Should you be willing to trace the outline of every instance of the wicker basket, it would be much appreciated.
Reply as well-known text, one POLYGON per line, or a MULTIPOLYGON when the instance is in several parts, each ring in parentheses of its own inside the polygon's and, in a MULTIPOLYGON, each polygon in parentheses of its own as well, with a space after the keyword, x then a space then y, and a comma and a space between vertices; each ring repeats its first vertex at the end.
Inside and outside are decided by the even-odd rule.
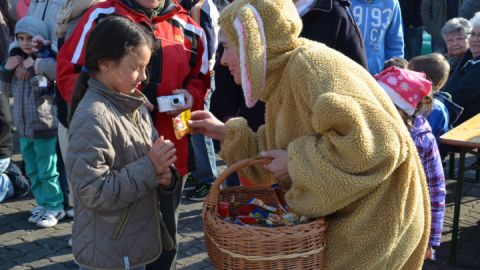
POLYGON ((264 227, 242 226, 226 222, 217 216, 217 206, 219 201, 232 202, 245 202, 254 197, 261 199, 267 204, 278 204, 275 195, 270 187, 235 187, 219 189, 229 174, 239 169, 254 165, 267 163, 270 159, 260 158, 258 159, 250 159, 241 161, 231 166, 222 174, 218 178, 212 186, 203 207, 203 217, 205 233, 205 241, 208 253, 212 263, 216 269, 240 270, 251 269, 270 269, 274 270, 285 269, 324 269, 325 258, 326 230, 326 223, 323 218, 304 224, 286 227, 286 226, 270 228, 264 227))

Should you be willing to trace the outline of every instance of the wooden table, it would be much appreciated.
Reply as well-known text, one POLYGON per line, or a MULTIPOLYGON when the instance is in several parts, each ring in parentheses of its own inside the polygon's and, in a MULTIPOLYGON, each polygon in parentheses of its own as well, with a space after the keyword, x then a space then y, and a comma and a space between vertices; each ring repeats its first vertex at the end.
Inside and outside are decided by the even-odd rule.
MULTIPOLYGON (((461 203, 462 195, 463 179, 465 171, 472 170, 477 170, 480 168, 480 164, 475 163, 469 167, 465 167, 465 157, 468 152, 479 157, 479 152, 473 150, 480 148, 480 114, 477 115, 451 130, 440 137, 440 143, 460 148, 460 156, 458 166, 458 173, 455 196, 453 227, 449 261, 452 265, 456 262, 459 221, 461 203)), ((453 161, 449 163, 452 165, 453 161)), ((451 166, 450 170, 452 170, 451 166)))

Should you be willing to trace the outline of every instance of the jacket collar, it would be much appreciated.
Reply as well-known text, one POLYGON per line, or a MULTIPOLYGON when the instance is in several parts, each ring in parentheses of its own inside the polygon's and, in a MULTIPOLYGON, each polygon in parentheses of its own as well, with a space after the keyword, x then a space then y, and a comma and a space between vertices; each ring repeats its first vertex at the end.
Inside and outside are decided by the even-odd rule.
POLYGON ((154 16, 153 17, 149 17, 148 13, 141 9, 136 9, 135 6, 130 6, 128 1, 135 1, 133 0, 121 0, 115 1, 116 5, 115 8, 117 14, 127 17, 136 22, 144 22, 151 26, 151 21, 157 22, 166 20, 172 17, 176 14, 182 12, 187 12, 174 0, 165 0, 165 4, 163 10, 154 16))
POLYGON ((112 91, 108 87, 98 80, 94 78, 90 78, 88 82, 88 90, 100 95, 109 101, 118 111, 129 114, 132 113, 145 104, 147 100, 145 96, 137 90, 133 96, 131 96, 112 91))

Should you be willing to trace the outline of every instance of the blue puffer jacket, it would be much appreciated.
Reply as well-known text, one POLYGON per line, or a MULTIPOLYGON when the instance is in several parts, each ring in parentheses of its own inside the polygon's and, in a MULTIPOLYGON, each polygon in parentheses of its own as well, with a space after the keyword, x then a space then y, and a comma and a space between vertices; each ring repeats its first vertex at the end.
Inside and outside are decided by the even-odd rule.
POLYGON ((404 57, 404 48, 402 18, 400 7, 398 0, 352 0, 352 13, 364 39, 368 63, 369 71, 372 74, 376 74, 382 70, 385 61, 393 57, 404 57))

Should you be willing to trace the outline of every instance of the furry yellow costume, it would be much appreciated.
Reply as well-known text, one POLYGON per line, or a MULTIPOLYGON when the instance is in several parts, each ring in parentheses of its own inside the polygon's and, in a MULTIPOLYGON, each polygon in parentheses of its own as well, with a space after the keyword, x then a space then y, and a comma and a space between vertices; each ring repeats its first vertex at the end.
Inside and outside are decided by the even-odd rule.
MULTIPOLYGON (((394 105, 372 77, 360 66, 343 55, 321 44, 298 37, 301 29, 301 21, 291 0, 237 0, 222 12, 220 22, 223 32, 234 45, 240 57, 242 77, 242 86, 248 106, 252 106, 258 98, 266 103, 266 124, 255 134, 248 128, 245 119, 237 118, 227 121, 227 132, 222 148, 221 156, 230 164, 242 159, 255 157, 261 150, 288 149, 288 170, 292 180, 292 188, 286 193, 287 202, 294 211, 310 217, 327 216, 329 224, 327 236, 327 269, 421 269, 428 242, 430 223, 429 197, 423 170, 414 144, 394 105)), ((273 182, 272 176, 259 167, 241 172, 259 183, 273 182)))

